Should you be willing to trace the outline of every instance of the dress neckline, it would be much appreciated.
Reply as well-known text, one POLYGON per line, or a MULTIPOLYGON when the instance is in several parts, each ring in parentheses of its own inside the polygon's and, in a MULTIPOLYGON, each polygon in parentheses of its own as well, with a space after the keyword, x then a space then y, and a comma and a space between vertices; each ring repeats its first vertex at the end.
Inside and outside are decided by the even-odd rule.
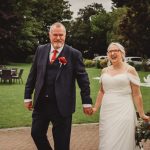
POLYGON ((128 72, 129 66, 130 65, 125 65, 125 70, 122 71, 122 72, 112 75, 109 73, 110 71, 109 72, 110 68, 108 67, 106 68, 106 72, 103 73, 105 73, 112 77, 118 76, 119 75, 126 74, 128 72))
POLYGON ((124 73, 117 73, 119 74, 112 75, 108 73, 103 73, 110 76, 111 77, 116 77, 117 76, 126 74, 126 72, 122 72, 124 73))

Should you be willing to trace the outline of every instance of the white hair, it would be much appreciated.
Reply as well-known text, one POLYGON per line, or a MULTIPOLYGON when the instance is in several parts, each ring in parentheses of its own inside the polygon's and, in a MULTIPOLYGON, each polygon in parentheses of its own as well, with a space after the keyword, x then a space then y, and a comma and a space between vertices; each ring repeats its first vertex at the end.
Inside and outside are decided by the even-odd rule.
MULTIPOLYGON (((122 53, 122 59, 125 63, 125 49, 120 43, 116 42, 111 42, 113 43, 110 43, 107 49, 107 53, 108 52, 110 51, 110 47, 113 45, 117 46, 118 47, 118 51, 119 49, 122 53)), ((108 62, 108 66, 111 64, 109 60, 108 62)))
POLYGON ((51 35, 52 32, 54 27, 58 27, 59 28, 63 27, 64 29, 65 34, 66 34, 66 30, 65 26, 61 23, 59 22, 57 22, 55 23, 50 26, 50 30, 49 31, 51 35))

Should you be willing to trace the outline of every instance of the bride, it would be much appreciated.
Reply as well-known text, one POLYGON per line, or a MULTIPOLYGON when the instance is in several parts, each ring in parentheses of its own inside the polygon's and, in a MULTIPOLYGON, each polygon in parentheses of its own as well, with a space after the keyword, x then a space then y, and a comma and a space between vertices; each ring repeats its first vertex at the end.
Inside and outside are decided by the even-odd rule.
POLYGON ((135 68, 125 63, 125 52, 124 48, 121 44, 117 43, 112 43, 108 46, 107 53, 108 58, 110 65, 102 70, 101 79, 100 78, 101 85, 95 104, 93 108, 93 113, 95 113, 101 105, 100 114, 100 139, 99 150, 136 150, 135 141, 135 133, 136 119, 136 115, 134 105, 135 103, 136 108, 139 113, 140 117, 145 120, 149 120, 149 117, 145 115, 143 108, 142 98, 140 90, 140 80, 136 71, 135 68))

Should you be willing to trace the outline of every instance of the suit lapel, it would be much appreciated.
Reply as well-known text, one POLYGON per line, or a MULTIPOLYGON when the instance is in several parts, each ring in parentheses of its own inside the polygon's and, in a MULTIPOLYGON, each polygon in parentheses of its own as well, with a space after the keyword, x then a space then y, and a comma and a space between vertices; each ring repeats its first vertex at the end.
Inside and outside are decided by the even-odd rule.
MULTIPOLYGON (((65 44, 63 49, 62 51, 58 57, 65 57, 67 61, 68 60, 68 47, 65 44)), ((59 69, 56 77, 56 81, 60 75, 63 70, 64 69, 65 65, 63 65, 59 69)), ((66 64, 67 65, 67 64, 66 64)))
POLYGON ((44 48, 46 49, 42 51, 44 52, 43 55, 45 55, 41 58, 45 58, 41 60, 41 62, 43 66, 43 75, 45 75, 47 64, 48 58, 49 60, 49 55, 51 47, 49 43, 46 48, 44 48))

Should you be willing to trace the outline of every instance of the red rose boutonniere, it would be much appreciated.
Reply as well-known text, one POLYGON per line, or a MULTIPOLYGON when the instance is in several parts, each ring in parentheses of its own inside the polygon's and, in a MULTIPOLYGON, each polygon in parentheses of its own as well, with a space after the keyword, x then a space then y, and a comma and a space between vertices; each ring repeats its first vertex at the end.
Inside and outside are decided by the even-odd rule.
POLYGON ((67 61, 65 57, 59 57, 58 59, 60 64, 60 68, 62 65, 66 65, 67 63, 67 61))

